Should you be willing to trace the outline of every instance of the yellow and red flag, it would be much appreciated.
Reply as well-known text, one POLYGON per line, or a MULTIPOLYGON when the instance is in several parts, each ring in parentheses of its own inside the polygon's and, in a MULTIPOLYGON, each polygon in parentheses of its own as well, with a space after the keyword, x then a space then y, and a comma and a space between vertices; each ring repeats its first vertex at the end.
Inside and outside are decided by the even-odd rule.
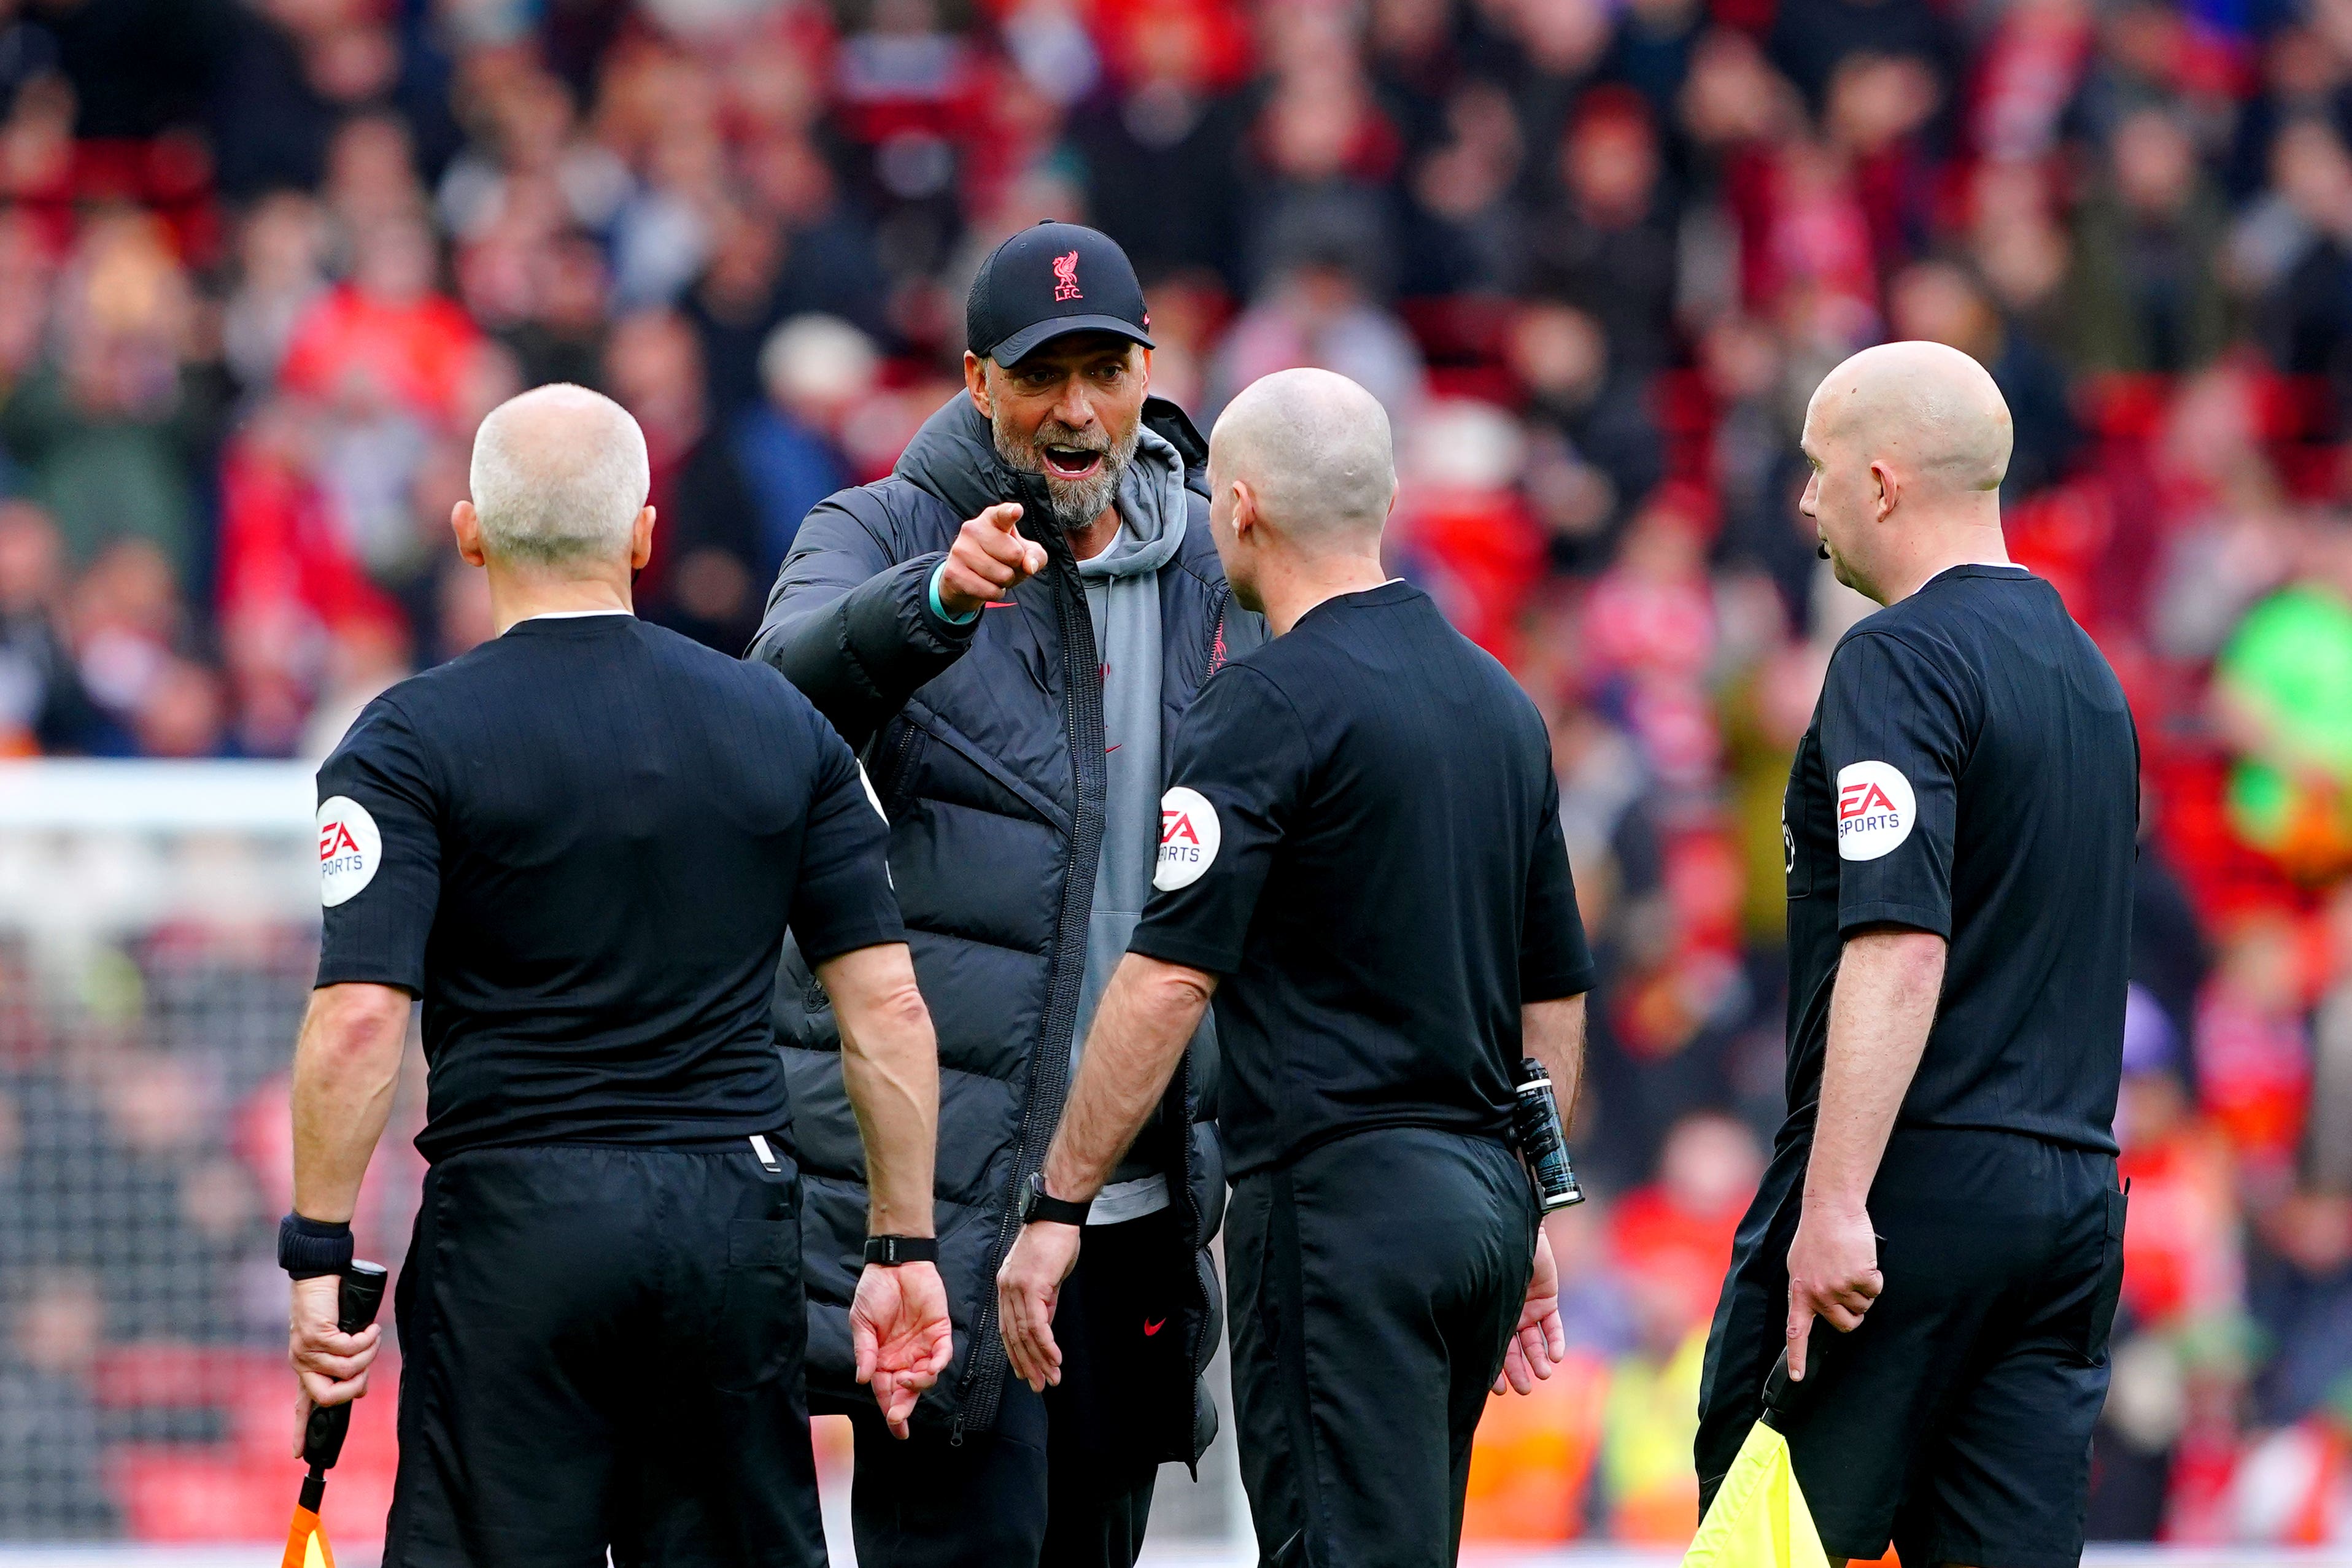
POLYGON ((334 1557, 318 1515, 311 1508, 298 1507, 293 1515, 283 1559, 283 1568, 334 1568, 334 1557))

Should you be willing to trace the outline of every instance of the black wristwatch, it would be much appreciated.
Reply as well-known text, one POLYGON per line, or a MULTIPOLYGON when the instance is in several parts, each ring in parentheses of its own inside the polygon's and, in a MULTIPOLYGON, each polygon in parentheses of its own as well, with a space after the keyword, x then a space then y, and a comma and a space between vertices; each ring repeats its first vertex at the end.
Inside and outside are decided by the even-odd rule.
POLYGON ((895 1267, 905 1263, 919 1261, 937 1263, 939 1250, 936 1237, 919 1238, 887 1234, 867 1237, 864 1249, 865 1264, 895 1267))
POLYGON ((1045 1191, 1042 1172, 1032 1173, 1021 1192, 1018 1207, 1019 1218, 1024 1225, 1041 1221, 1082 1226, 1087 1224, 1091 1201, 1076 1202, 1056 1198, 1045 1191))

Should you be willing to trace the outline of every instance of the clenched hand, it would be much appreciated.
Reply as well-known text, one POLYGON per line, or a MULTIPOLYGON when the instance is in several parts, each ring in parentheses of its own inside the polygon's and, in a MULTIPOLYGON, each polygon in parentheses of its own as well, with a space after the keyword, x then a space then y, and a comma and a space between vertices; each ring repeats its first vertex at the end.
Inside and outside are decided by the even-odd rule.
POLYGON ((369 1368, 379 1352, 382 1326, 372 1322, 356 1334, 345 1334, 339 1330, 341 1279, 331 1274, 292 1281, 289 1323, 289 1360, 298 1379, 297 1416, 293 1449, 299 1458, 312 1407, 329 1406, 352 1401, 366 1393, 369 1368))

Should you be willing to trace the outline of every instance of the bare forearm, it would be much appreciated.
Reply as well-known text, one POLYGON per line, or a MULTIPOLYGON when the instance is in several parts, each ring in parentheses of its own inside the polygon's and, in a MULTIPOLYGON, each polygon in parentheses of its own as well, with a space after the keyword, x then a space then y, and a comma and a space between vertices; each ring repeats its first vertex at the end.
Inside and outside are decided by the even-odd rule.
POLYGON ((1853 1214, 1863 1209, 1897 1114, 1918 1066, 1939 999, 1946 954, 1944 939, 1917 930, 1858 934, 1845 944, 1832 996, 1823 1074, 1804 1196, 1806 1207, 1853 1214))
POLYGON ((903 943, 856 950, 821 965, 817 970, 832 998, 841 1032, 845 1082, 864 1145, 869 1194, 869 1231, 876 1235, 929 1236, 933 1230, 933 1186, 938 1099, 936 1036, 903 943))
POLYGON ((388 1120, 411 1011, 407 994, 381 985, 351 984, 325 987, 314 991, 296 1048, 292 1082, 294 1209, 308 1218, 331 1223, 350 1221, 369 1160, 388 1120))
POLYGON ((1131 953, 1124 958, 1106 990, 1082 1053, 1080 1067, 1044 1167, 1046 1188, 1053 1196, 1073 1201, 1088 1200, 1097 1192, 1156 1107, 1214 990, 1215 978, 1202 972, 1131 953))
POLYGON ((1565 1131, 1571 1131, 1583 1068, 1586 1028, 1586 997, 1580 995, 1523 1005, 1522 1011, 1522 1047, 1525 1054, 1541 1063, 1551 1081, 1565 1131))

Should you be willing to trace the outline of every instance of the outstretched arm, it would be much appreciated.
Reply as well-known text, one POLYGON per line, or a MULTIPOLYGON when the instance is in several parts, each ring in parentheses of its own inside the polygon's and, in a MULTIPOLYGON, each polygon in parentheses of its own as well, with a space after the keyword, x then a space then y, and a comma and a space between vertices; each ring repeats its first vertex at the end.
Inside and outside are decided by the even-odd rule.
POLYGON ((861 748, 917 690, 961 657, 971 645, 981 605, 1002 599, 1045 565, 1045 550, 1016 531, 1021 507, 1011 503, 992 507, 964 524, 949 549, 898 559, 884 530, 880 503, 854 490, 823 502, 805 519, 770 596, 763 623, 747 656, 770 664, 806 695, 854 748, 861 748))

